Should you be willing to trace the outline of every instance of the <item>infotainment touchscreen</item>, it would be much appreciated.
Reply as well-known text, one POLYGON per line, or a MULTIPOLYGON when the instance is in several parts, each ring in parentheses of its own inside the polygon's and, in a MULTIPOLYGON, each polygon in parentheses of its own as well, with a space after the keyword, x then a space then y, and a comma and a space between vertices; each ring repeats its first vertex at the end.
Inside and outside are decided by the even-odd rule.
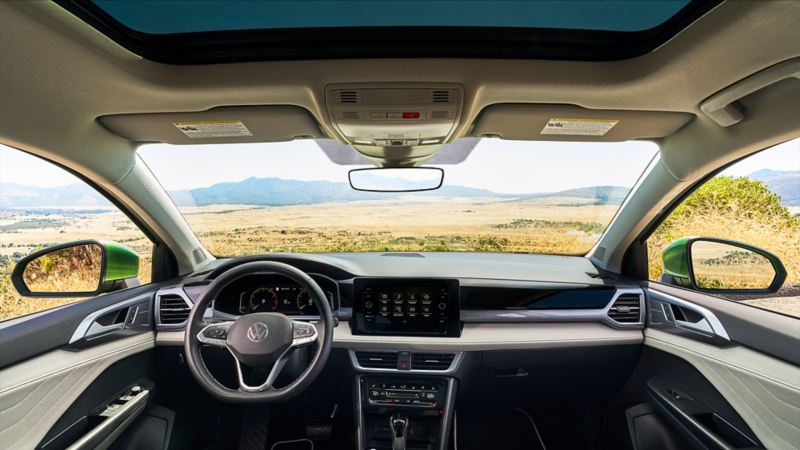
POLYGON ((454 336, 460 336, 459 293, 458 280, 426 279, 355 278, 354 283, 354 293, 353 304, 354 310, 352 332, 356 334, 454 336))

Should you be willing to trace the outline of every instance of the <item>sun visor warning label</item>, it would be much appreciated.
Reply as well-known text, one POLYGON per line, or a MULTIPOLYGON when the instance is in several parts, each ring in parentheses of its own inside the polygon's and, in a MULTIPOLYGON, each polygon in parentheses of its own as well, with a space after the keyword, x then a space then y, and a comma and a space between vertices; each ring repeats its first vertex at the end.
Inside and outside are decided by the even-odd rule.
POLYGON ((552 135, 567 135, 590 136, 603 136, 617 124, 619 120, 581 119, 551 118, 539 134, 552 135))
POLYGON ((189 138, 213 138, 232 137, 253 136, 250 131, 240 120, 233 120, 229 121, 212 121, 190 122, 176 122, 172 124, 189 138))

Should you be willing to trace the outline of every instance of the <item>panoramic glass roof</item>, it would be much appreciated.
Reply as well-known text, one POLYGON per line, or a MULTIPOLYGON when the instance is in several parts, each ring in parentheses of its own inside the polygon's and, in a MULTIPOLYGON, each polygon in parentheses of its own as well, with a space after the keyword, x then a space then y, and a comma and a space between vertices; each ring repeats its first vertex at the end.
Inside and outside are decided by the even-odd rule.
POLYGON ((229 1, 209 0, 194 2, 167 0, 144 2, 136 0, 93 0, 94 4, 123 25, 138 32, 153 34, 269 29, 394 26, 399 27, 431 26, 436 27, 487 27, 536 28, 633 32, 651 29, 667 21, 689 4, 690 0, 657 0, 621 1, 599 0, 569 1, 419 1, 298 1, 229 1))
POLYGON ((125 48, 147 59, 170 64, 207 64, 250 61, 368 58, 503 58, 582 60, 616 60, 640 56, 657 48, 723 1, 719 0, 624 0, 518 1, 390 0, 305 1, 181 0, 138 1, 130 0, 53 0, 125 48))

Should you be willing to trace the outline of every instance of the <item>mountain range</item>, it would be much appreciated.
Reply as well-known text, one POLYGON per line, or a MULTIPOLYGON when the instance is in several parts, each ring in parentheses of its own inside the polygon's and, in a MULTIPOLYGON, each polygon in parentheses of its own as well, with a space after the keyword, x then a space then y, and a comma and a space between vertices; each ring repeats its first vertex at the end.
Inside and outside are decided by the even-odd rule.
MULTIPOLYGON (((390 194, 355 191, 346 183, 326 181, 304 181, 275 178, 257 178, 253 177, 241 181, 218 183, 211 186, 187 190, 171 191, 170 195, 178 206, 202 206, 218 204, 239 204, 265 206, 302 205, 334 202, 396 198, 407 194, 390 194)), ((78 206, 85 207, 100 207, 110 205, 105 199, 87 186, 80 184, 51 188, 42 188, 12 183, 0 183, 0 205, 12 208, 30 208, 78 206)), ((577 198, 600 204, 620 204, 627 194, 629 188, 618 186, 593 186, 554 192, 523 194, 509 194, 493 192, 489 190, 451 185, 432 191, 414 193, 415 196, 441 197, 495 198, 513 200, 540 199, 551 197, 566 197, 577 198)), ((761 181, 782 197, 782 203, 786 206, 800 206, 800 171, 778 171, 762 169, 748 176, 761 181)))
POLYGON ((768 169, 762 169, 750 174, 749 177, 762 182, 771 190, 781 196, 781 204, 788 206, 800 206, 800 171, 779 171, 768 169))

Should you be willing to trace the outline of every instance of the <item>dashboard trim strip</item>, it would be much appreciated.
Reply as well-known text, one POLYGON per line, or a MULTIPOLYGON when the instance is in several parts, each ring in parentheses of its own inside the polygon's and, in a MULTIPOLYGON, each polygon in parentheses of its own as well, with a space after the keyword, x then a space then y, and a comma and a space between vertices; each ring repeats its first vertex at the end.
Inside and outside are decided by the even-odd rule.
MULTIPOLYGON (((642 330, 634 329, 620 330, 596 323, 543 323, 535 325, 520 323, 496 324, 465 324, 460 338, 432 337, 368 336, 351 335, 348 322, 342 322, 334 329, 333 348, 360 350, 390 350, 462 352, 469 351, 554 348, 623 345, 641 345, 645 339, 642 330)), ((158 331, 157 336, 157 346, 183 346, 183 331, 158 331)))

